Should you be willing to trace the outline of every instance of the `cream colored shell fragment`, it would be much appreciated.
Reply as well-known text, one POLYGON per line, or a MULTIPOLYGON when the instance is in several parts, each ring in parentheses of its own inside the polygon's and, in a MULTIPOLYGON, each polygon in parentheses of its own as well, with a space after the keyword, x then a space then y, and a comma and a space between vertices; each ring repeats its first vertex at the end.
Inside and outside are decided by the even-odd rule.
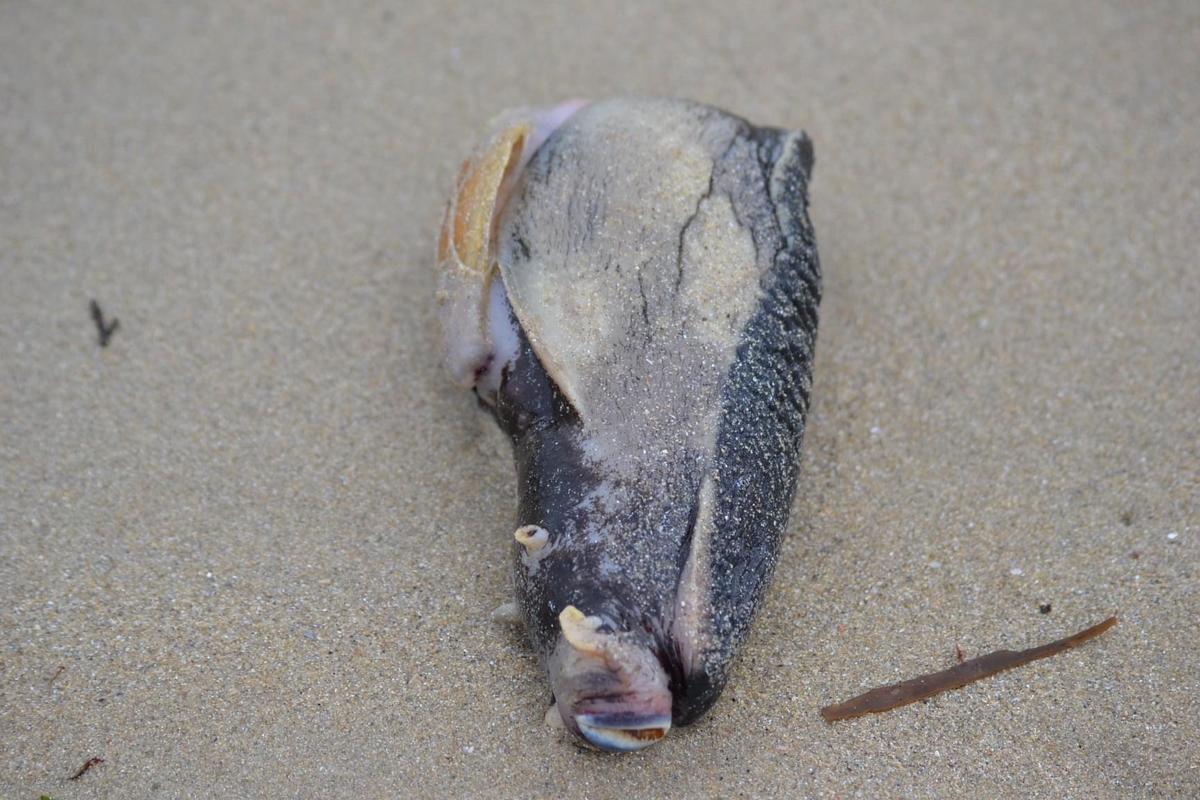
POLYGON ((520 171, 548 136, 587 102, 573 99, 551 108, 520 108, 505 112, 491 122, 489 133, 460 167, 455 187, 445 212, 437 246, 439 281, 437 292, 445 360, 455 381, 465 387, 471 387, 491 356, 493 346, 489 332, 488 309, 492 282, 496 275, 496 240, 499 220, 520 171))
POLYGON ((456 382, 466 387, 471 386, 481 365, 485 364, 490 352, 486 310, 491 282, 495 274, 494 243, 497 217, 506 197, 506 190, 520 162, 532 129, 530 121, 514 121, 502 126, 462 163, 455 190, 447 207, 438 241, 437 262, 440 274, 436 298, 439 305, 446 362, 456 382))
POLYGON ((527 525, 519 528, 514 532, 514 538, 519 543, 530 553, 540 550, 548 543, 549 535, 545 529, 535 525, 527 525))
POLYGON ((605 648, 606 636, 597 632, 603 622, 599 617, 585 615, 573 605, 567 607, 559 614, 559 620, 563 635, 567 642, 577 651, 585 654, 600 655, 605 648))

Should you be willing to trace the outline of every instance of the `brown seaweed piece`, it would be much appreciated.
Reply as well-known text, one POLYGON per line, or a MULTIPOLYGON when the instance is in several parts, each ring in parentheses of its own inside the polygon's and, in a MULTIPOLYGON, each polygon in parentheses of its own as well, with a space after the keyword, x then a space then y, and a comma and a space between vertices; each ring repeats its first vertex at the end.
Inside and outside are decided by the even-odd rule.
POLYGON ((999 650, 960 663, 951 668, 871 690, 844 702, 823 707, 819 713, 828 722, 849 719, 871 713, 885 712, 971 683, 996 674, 1076 647, 1106 631, 1118 622, 1114 616, 1073 635, 1053 642, 1019 651, 999 650))
POLYGON ((95 766, 105 763, 105 759, 97 756, 95 756, 88 759, 68 780, 75 781, 79 780, 81 777, 95 766))

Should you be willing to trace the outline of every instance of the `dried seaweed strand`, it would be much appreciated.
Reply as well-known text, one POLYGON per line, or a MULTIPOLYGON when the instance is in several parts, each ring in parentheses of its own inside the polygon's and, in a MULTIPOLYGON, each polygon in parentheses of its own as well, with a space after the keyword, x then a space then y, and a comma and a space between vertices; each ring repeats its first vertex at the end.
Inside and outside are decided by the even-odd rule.
POLYGON ((75 781, 80 778, 94 766, 105 763, 105 759, 97 756, 90 758, 82 765, 78 771, 68 778, 68 780, 75 781))
POLYGON ((945 670, 870 690, 849 700, 821 708, 820 713, 827 723, 894 709, 960 687, 1003 671, 1027 664, 1077 646, 1103 633, 1118 622, 1115 616, 1071 636, 1046 644, 1020 651, 999 650, 965 661, 945 670))

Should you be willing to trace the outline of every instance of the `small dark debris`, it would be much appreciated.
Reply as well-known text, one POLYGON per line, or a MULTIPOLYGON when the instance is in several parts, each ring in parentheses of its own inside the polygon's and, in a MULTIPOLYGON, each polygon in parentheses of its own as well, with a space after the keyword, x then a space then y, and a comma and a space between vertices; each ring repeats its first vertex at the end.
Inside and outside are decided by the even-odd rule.
POLYGON ((956 642, 955 649, 955 656, 957 663, 961 664, 964 660, 965 656, 960 646, 956 642))
POLYGON ((1047 614, 1051 613, 1052 609, 1052 604, 1047 603, 1039 606, 1039 613, 1043 614, 1047 614))
POLYGON ((66 669, 65 665, 60 665, 47 681, 47 685, 52 685, 55 681, 66 669))
POLYGON ((1140 558, 1140 552, 1135 550, 1130 552, 1130 557, 1131 559, 1136 560, 1140 558))
POLYGON ((106 348, 111 337, 119 327, 119 319, 113 318, 109 324, 105 324, 103 313, 97 301, 93 299, 90 302, 90 310, 92 318, 97 328, 98 334, 98 342, 101 348, 106 348))
POLYGON ((1132 525, 1133 520, 1134 516, 1132 510, 1126 510, 1120 514, 1120 521, 1124 526, 1128 526, 1132 525))
POLYGON ((68 779, 74 781, 80 778, 94 766, 104 763, 104 759, 98 756, 89 758, 80 768, 77 772, 68 779))

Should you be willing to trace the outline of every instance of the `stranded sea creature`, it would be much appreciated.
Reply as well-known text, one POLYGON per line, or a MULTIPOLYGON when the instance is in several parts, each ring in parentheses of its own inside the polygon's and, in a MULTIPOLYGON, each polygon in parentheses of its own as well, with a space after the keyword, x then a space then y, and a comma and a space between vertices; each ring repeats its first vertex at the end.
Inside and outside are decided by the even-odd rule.
POLYGON ((593 746, 614 752, 639 749, 703 715, 715 703, 769 581, 793 496, 809 398, 820 292, 818 258, 806 202, 813 147, 804 133, 756 126, 718 109, 680 100, 617 99, 507 112, 462 166, 438 242, 440 312, 448 366, 459 383, 474 390, 513 442, 520 500, 512 548, 519 614, 546 669, 564 727, 593 746))

